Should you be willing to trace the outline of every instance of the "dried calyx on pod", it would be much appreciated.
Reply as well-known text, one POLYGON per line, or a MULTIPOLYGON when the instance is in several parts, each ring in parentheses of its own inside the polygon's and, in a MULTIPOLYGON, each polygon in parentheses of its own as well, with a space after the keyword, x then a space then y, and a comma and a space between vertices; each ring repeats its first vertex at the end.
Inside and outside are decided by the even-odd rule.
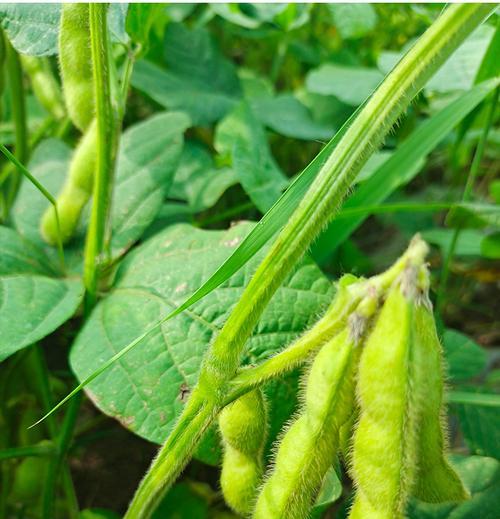
POLYGON ((225 500, 234 511, 245 517, 249 514, 253 506, 257 489, 263 475, 263 453, 266 437, 267 427, 266 404, 261 389, 256 389, 244 395, 224 408, 219 417, 219 426, 223 440, 224 450, 220 482, 225 500))
POLYGON ((467 494, 460 480, 445 458, 445 427, 441 417, 443 385, 441 352, 428 297, 428 273, 422 265, 409 263, 389 290, 386 300, 363 349, 358 371, 357 394, 360 414, 354 435, 350 470, 356 487, 356 496, 349 517, 353 519, 395 519, 404 517, 408 498, 412 495, 424 500, 434 502, 465 499, 467 494))
POLYGON ((347 326, 323 346, 314 359, 305 379, 302 408, 296 419, 290 425, 279 442, 274 465, 259 495, 253 517, 257 519, 301 519, 307 517, 326 473, 333 463, 338 449, 340 428, 351 416, 354 403, 354 385, 356 368, 360 350, 358 346, 363 334, 366 321, 376 306, 376 301, 370 296, 368 301, 363 301, 351 316, 347 326))

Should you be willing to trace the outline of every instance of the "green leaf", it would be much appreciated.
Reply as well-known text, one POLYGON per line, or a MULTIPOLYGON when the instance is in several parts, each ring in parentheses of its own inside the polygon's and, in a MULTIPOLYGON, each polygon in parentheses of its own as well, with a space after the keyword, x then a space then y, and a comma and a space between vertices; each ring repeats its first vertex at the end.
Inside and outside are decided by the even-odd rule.
POLYGON ((500 227, 500 205, 474 202, 468 202, 466 203, 461 203, 459 207, 454 208, 449 214, 446 220, 447 226, 465 228, 482 228, 488 226, 500 227))
POLYGON ((129 5, 126 3, 110 3, 108 11, 108 28, 111 41, 114 42, 124 44, 128 44, 130 39, 126 31, 126 22, 129 5))
POLYGON ((500 258, 500 232, 496 232, 483 237, 481 241, 480 246, 481 255, 486 258, 492 259, 496 259, 500 258))
POLYGON ((212 157, 208 150, 201 145, 194 142, 187 142, 184 147, 179 165, 175 173, 172 186, 168 193, 169 198, 187 202, 190 213, 196 213, 212 207, 229 187, 237 183, 238 179, 232 168, 225 168, 216 169, 213 163, 212 157))
MULTIPOLYGON (((233 227, 227 231, 204 231, 185 224, 172 226, 150 239, 127 256, 117 272, 115 285, 109 295, 98 304, 75 341, 70 356, 72 369, 81 381, 105 363, 134 337, 178 305, 207 279, 216 267, 221 264, 254 226, 247 223, 233 227)), ((118 419, 128 428, 144 438, 159 443, 163 441, 181 410, 187 393, 196 383, 202 357, 215 334, 219 331, 240 296, 262 255, 258 255, 234 276, 187 311, 165 323, 134 349, 88 386, 89 396, 102 411, 118 419)), ((313 322, 332 296, 332 286, 311 261, 304 261, 276 293, 249 341, 244 363, 254 363, 285 346, 299 333, 313 322)), ((279 383, 274 394, 287 394, 288 389, 279 383)), ((282 403, 278 403, 274 416, 278 417, 282 403)))
POLYGON ((131 83, 164 107, 180 109, 188 113, 195 125, 207 125, 221 118, 235 106, 241 96, 241 91, 234 65, 223 57, 215 47, 206 29, 196 29, 190 30, 181 24, 171 23, 166 31, 165 40, 165 61, 168 69, 164 70, 157 65, 143 60, 135 65, 131 83))
POLYGON ((112 249, 123 250, 140 237, 149 224, 154 220, 173 181, 173 176, 179 162, 183 145, 183 133, 190 125, 190 119, 184 114, 179 112, 158 113, 145 121, 134 125, 125 131, 121 138, 118 158, 115 188, 112 209, 112 249))
POLYGON ((457 331, 448 328, 444 333, 443 338, 443 345, 448 371, 449 378, 453 381, 466 380, 474 377, 478 375, 486 368, 487 360, 487 354, 483 349, 471 339, 465 335, 457 331))
POLYGON ((173 486, 152 515, 152 519, 208 519, 208 505, 207 500, 202 497, 202 492, 196 490, 196 485, 201 486, 201 483, 180 482, 173 486))
POLYGON ((334 132, 333 125, 324 123, 316 122, 312 117, 308 110, 294 95, 285 93, 272 97, 259 97, 251 101, 251 107, 256 116, 264 125, 278 133, 288 137, 307 140, 324 139, 329 139, 334 132))
POLYGON ((318 495, 314 507, 324 507, 325 505, 329 505, 337 500, 341 496, 342 492, 342 485, 337 473, 335 466, 332 465, 326 474, 321 487, 320 491, 318 495))
POLYGON ((240 5, 236 3, 214 3, 210 5, 210 10, 225 20, 236 25, 249 29, 254 29, 258 27, 262 24, 262 21, 255 17, 250 16, 241 10, 240 5))
POLYGON ((271 153, 264 129, 253 113, 247 103, 241 103, 217 125, 215 139, 215 148, 222 155, 231 157, 234 170, 245 191, 258 208, 264 213, 275 203, 288 183, 288 179, 280 170, 271 153))
MULTIPOLYGON (((474 84, 475 79, 494 33, 496 29, 484 23, 482 26, 478 27, 431 79, 427 84, 425 88, 427 90, 442 93, 446 93, 456 91, 465 91, 470 89, 474 84)), ((400 53, 394 52, 384 52, 379 59, 379 67, 385 72, 389 72, 402 56, 404 52, 400 53)))
POLYGON ((333 95, 346 104, 354 106, 359 106, 369 97, 384 78, 383 74, 375 68, 357 67, 346 66, 338 64, 326 63, 317 68, 312 70, 306 77, 306 86, 308 91, 312 93, 324 95, 333 95))
MULTIPOLYGON (((490 183, 489 188, 490 195, 498 205, 499 203, 500 205, 500 180, 494 180, 490 183)), ((499 29, 499 33, 500 35, 500 31, 499 29)))
POLYGON ((147 47, 149 42, 149 33, 155 21, 155 18, 161 14, 164 6, 156 4, 140 3, 130 3, 128 7, 126 22, 126 29, 131 38, 136 43, 140 43, 143 47, 147 47))
POLYGON ((21 53, 36 56, 43 56, 57 54, 58 50, 58 36, 60 13, 60 4, 55 3, 47 4, 0 4, 0 25, 5 31, 14 48, 21 53))
MULTIPOLYGON (((72 151, 65 143, 56 139, 48 139, 41 142, 35 149, 28 164, 28 168, 33 175, 54 197, 61 188, 68 170, 72 151)), ((15 227, 21 235, 40 246, 44 247, 45 243, 41 236, 39 226, 43 214, 49 205, 48 201, 29 181, 23 181, 12 212, 12 216, 15 227)))
POLYGON ((34 343, 52 332, 72 316, 79 305, 83 296, 83 287, 79 279, 58 279, 54 277, 54 271, 44 253, 13 230, 0 225, 0 249, 2 253, 0 263, 0 328, 2 332, 0 336, 0 361, 21 349, 34 343))
POLYGON ((357 39, 362 37, 373 30, 377 23, 377 15, 374 7, 370 4, 328 4, 335 26, 339 32, 340 36, 344 39, 357 39))
POLYGON ((470 392, 471 396, 478 397, 478 401, 469 403, 459 404, 455 404, 459 418, 461 429, 467 444, 473 453, 500 458, 500 408, 498 401, 498 395, 494 395, 497 399, 497 405, 483 405, 480 400, 483 396, 481 393, 481 388, 475 388, 478 392, 470 392))
MULTIPOLYGON (((457 256, 480 256, 481 254, 480 246, 482 235, 479 231, 467 229, 460 232, 456 245, 454 254, 457 256)), ((449 229, 431 229, 421 233, 423 238, 430 243, 439 246, 443 252, 449 251, 455 230, 449 229)))
MULTIPOLYGON (((446 136, 456 124, 480 103, 499 82, 498 79, 480 84, 458 98, 432 117, 420 125, 377 170, 369 179, 359 185, 355 192, 345 201, 343 208, 346 212, 353 209, 376 205, 382 202, 399 187, 407 183, 416 176, 423 164, 425 158, 446 136)), ((361 214, 332 221, 325 231, 320 236, 313 248, 313 254, 317 261, 322 262, 347 238, 355 231, 368 216, 368 214, 361 214)), ((434 243, 433 239, 442 231, 437 229, 426 234, 424 238, 434 243)), ((462 240, 466 241, 466 234, 462 240)))
POLYGON ((476 456, 466 457, 453 456, 452 460, 455 467, 472 495, 471 499, 459 504, 452 503, 432 504, 414 501, 410 503, 410 507, 408 515, 409 519, 497 519, 500 506, 500 494, 498 490, 500 486, 500 463, 493 458, 476 456))
POLYGON ((93 508, 91 509, 85 509, 81 511, 79 515, 79 519, 120 519, 120 516, 113 511, 101 508, 93 508))

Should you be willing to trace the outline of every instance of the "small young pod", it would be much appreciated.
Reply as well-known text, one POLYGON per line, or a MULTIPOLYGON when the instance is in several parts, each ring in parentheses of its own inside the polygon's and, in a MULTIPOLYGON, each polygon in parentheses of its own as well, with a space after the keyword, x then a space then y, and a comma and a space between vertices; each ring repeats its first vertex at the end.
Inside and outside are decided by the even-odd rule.
POLYGON ((92 62, 90 43, 89 8, 89 3, 65 3, 62 7, 59 35, 59 57, 65 102, 70 117, 73 122, 82 132, 86 131, 94 117, 94 96, 92 62))
POLYGON ((313 362, 307 378, 304 399, 304 406, 299 416, 288 429, 282 438, 277 452, 274 467, 259 495, 253 517, 257 519, 301 519, 307 517, 326 472, 332 464, 338 448, 339 430, 351 415, 354 401, 354 374, 357 356, 357 350, 349 326, 322 347, 313 362))
POLYGON ((65 111, 61 91, 59 86, 52 72, 47 58, 41 58, 25 55, 21 55, 21 61, 23 68, 30 78, 32 89, 41 105, 56 119, 62 119, 65 115, 65 111))
MULTIPOLYGON (((92 193, 93 180, 95 167, 95 152, 97 133, 95 120, 81 139, 73 155, 67 177, 63 187, 57 198, 57 207, 59 214, 62 242, 66 242, 72 237, 80 219, 81 214, 92 193)), ((43 237, 49 244, 53 245, 57 243, 57 224, 55 210, 51 205, 43 215, 41 223, 41 233, 43 237)))
POLYGON ((445 413, 443 409, 443 366, 442 352, 432 312, 427 305, 421 304, 416 307, 414 321, 416 339, 419 346, 416 350, 415 366, 419 370, 417 392, 421 416, 421 420, 418 436, 418 467, 419 473, 413 495, 423 501, 434 503, 449 501, 460 501, 467 499, 468 495, 459 476, 454 470, 446 458, 447 440, 445 413))
POLYGON ((263 472, 263 452, 266 436, 267 426, 265 401, 261 389, 256 389, 244 395, 224 408, 219 417, 219 425, 224 444, 224 452, 221 475, 221 485, 224 497, 227 503, 233 510, 241 515, 246 516, 250 513, 254 502, 257 488, 260 483, 263 472))

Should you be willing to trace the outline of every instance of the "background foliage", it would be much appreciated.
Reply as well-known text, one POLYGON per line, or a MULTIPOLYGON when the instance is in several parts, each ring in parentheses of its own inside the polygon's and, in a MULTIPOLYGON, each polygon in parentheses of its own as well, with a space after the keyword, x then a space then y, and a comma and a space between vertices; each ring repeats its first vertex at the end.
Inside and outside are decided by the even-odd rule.
MULTIPOLYGON (((112 219, 112 259, 101 301, 80 331, 82 248, 88 213, 66 251, 67 273, 62 275, 55 250, 44 244, 39 232, 39 220, 49 203, 26 181, 0 230, 0 360, 0 447, 7 452, 23 447, 29 456, 3 460, 0 511, 15 517, 38 517, 43 478, 32 478, 47 469, 52 435, 49 424, 25 430, 53 403, 146 328, 183 301, 200 286, 244 239, 256 222, 379 83, 401 55, 440 13, 440 5, 356 4, 112 4, 109 19, 114 59, 121 68, 130 52, 136 57, 118 157, 112 219), (33 361, 43 352, 43 364, 33 361)), ((327 227, 306 259, 275 295, 251 338, 247 364, 283 347, 316 319, 333 294, 331 281, 346 271, 365 276, 389 266, 416 231, 432 244, 433 289, 448 367, 453 459, 474 497, 459 506, 411 504, 410 518, 492 517, 500 507, 500 417, 498 393, 500 387, 498 301, 500 245, 499 114, 490 130, 470 200, 464 200, 464 187, 492 99, 482 81, 498 75, 499 33, 495 14, 462 45, 427 85, 381 149, 369 160, 337 219, 327 227)), ((197 376, 201 358, 214 332, 221 327, 258 263, 262 250, 244 268, 190 309, 163 326, 89 386, 69 452, 69 461, 84 519, 112 517, 123 512, 144 469, 169 430, 197 376)), ((24 78, 30 148, 29 170, 54 195, 62 185, 78 134, 45 110, 27 73, 24 78)), ((169 493, 156 516, 187 518, 230 517, 218 490, 219 443, 216 429, 210 430, 180 482, 169 493)), ((0 6, 0 25, 19 54, 44 57, 55 75, 60 6, 5 4, 0 6)), ((317 517, 343 517, 350 498, 348 477, 338 469, 330 472, 315 510, 317 517)), ((272 411, 270 443, 296 406, 297 372, 267 388, 272 411)), ((1 98, 0 141, 8 146, 15 141, 11 94, 7 88, 1 98)), ((64 515, 62 492, 56 510, 64 515)))

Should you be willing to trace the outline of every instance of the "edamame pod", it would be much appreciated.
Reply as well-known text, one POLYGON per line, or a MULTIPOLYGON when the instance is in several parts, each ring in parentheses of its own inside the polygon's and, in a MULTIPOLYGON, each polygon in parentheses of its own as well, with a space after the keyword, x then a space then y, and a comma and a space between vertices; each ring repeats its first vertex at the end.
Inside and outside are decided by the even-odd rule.
POLYGON ((53 75, 47 58, 41 58, 25 55, 21 55, 22 66, 30 78, 32 89, 40 103, 55 119, 62 119, 65 114, 65 110, 63 104, 62 96, 59 85, 53 75))
POLYGON ((89 3, 76 3, 72 4, 66 3, 62 7, 59 35, 59 57, 65 102, 70 117, 74 124, 83 132, 88 129, 94 117, 94 97, 92 63, 90 43, 89 10, 89 3))
MULTIPOLYGON (((92 189, 95 166, 95 151, 97 135, 97 129, 95 120, 81 139, 75 151, 71 161, 69 172, 63 187, 57 198, 57 206, 59 213, 61 232, 61 236, 63 243, 67 242, 72 236, 79 222, 81 214, 92 193, 92 189)), ((57 243, 57 230, 56 213, 51 205, 44 214, 41 223, 41 234, 48 243, 53 245, 57 243)))
POLYGON ((302 412, 285 433, 279 445, 273 470, 264 485, 258 498, 253 518, 258 519, 301 519, 307 517, 325 474, 334 460, 338 446, 339 436, 339 429, 348 419, 351 414, 354 401, 354 373, 356 364, 357 350, 348 326, 321 348, 313 362, 307 378, 302 412))
POLYGON ((263 452, 267 430, 266 407, 261 389, 256 389, 244 395, 224 408, 219 417, 219 425, 224 443, 224 452, 221 475, 221 485, 224 497, 229 506, 240 515, 247 516, 253 507, 257 488, 260 483, 263 472, 263 452))
POLYGON ((421 304, 416 307, 414 321, 416 339, 419 347, 415 350, 418 357, 415 361, 416 368, 420 370, 418 375, 419 385, 415 389, 418 393, 418 399, 421 412, 421 421, 418 434, 418 466, 419 474, 413 494, 419 499, 427 502, 436 503, 448 501, 460 501, 467 499, 468 495, 459 476, 454 470, 446 458, 447 438, 446 430, 445 413, 443 407, 443 381, 442 352, 432 312, 428 306, 421 304))
POLYGON ((358 374, 357 393, 360 409, 360 418, 354 435, 352 457, 352 473, 356 488, 356 498, 350 513, 350 519, 402 519, 408 495, 415 478, 417 451, 416 429, 418 410, 412 394, 414 383, 414 373, 412 369, 413 342, 412 329, 413 307, 413 297, 403 293, 402 286, 398 282, 390 290, 372 331, 368 337, 361 357, 358 374))

